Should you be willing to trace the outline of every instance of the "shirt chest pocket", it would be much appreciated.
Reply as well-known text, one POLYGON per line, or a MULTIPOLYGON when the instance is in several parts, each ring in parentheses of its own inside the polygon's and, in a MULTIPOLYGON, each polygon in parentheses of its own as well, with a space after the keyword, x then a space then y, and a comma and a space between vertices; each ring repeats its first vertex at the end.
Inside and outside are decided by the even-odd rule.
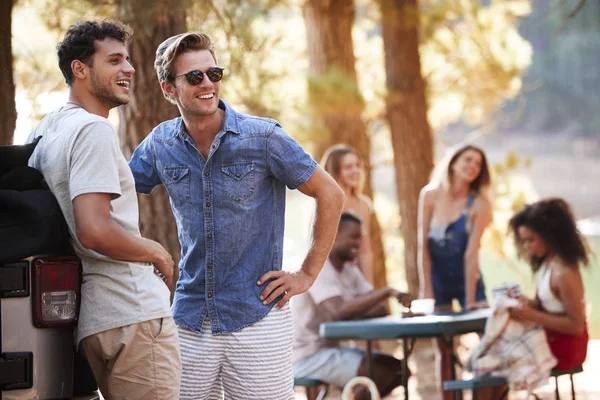
POLYGON ((255 190, 254 165, 252 162, 246 162, 244 163, 239 163, 223 164, 221 168, 224 185, 225 194, 236 202, 241 202, 246 200, 251 197, 255 190))
POLYGON ((172 201, 176 206, 180 206, 187 202, 190 198, 190 183, 191 177, 190 168, 185 166, 176 166, 174 167, 166 167, 163 171, 163 180, 172 201))

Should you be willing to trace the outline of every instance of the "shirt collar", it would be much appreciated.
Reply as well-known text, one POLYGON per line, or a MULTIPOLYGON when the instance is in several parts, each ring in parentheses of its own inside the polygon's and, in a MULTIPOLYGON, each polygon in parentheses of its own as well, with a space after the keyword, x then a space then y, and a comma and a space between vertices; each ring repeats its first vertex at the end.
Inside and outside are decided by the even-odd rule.
MULTIPOLYGON (((221 132, 216 136, 221 136, 226 133, 229 132, 240 135, 241 133, 238 123, 237 112, 227 104, 224 100, 220 99, 219 102, 219 108, 225 110, 225 117, 222 128, 221 132)), ((189 136, 184 125, 182 116, 177 120, 177 124, 173 132, 174 136, 178 136, 185 141, 185 138, 189 136)))

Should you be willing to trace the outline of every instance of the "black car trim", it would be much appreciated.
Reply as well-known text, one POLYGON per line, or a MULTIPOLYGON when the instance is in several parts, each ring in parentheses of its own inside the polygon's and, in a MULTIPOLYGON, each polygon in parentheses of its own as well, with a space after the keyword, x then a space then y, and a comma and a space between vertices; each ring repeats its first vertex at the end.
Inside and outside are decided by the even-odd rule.
POLYGON ((0 265, 0 298, 28 297, 30 294, 29 262, 25 261, 13 263, 8 263, 0 265))
POLYGON ((8 390, 27 389, 33 387, 33 353, 29 352, 9 352, 0 354, 0 390, 8 390))

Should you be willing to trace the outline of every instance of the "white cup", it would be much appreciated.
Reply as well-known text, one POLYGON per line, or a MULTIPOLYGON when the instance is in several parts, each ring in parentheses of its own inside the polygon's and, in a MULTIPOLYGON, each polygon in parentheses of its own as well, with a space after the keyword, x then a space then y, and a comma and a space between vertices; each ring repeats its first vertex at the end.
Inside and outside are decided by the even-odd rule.
POLYGON ((435 300, 433 299, 416 299, 411 302, 411 312, 415 314, 431 314, 434 312, 435 300))

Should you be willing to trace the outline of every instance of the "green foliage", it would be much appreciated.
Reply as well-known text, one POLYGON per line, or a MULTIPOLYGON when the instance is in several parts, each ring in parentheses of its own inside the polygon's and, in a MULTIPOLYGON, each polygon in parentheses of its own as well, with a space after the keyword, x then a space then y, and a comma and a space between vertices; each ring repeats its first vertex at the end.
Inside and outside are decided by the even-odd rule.
POLYGON ((532 52, 530 44, 518 34, 516 23, 531 12, 529 0, 495 0, 488 6, 481 6, 477 0, 424 0, 422 4, 422 39, 421 52, 423 73, 428 83, 428 91, 430 107, 429 115, 433 128, 439 128, 462 118, 473 124, 479 124, 490 118, 504 101, 515 96, 520 92, 522 84, 521 77, 531 62, 532 52))
MULTIPOLYGON (((516 96, 522 89, 522 77, 531 63, 532 47, 518 32, 518 23, 531 12, 530 0, 492 0, 488 6, 480 5, 481 0, 420 0, 420 52, 422 73, 427 83, 427 92, 429 107, 429 122, 434 130, 439 130, 452 123, 462 120, 475 125, 487 122, 505 101, 516 96)), ((355 50, 361 90, 367 102, 368 118, 381 118, 384 107, 382 98, 385 94, 385 73, 382 69, 383 58, 379 7, 375 1, 362 0, 356 3, 358 8, 354 34, 355 50)))
POLYGON ((101 19, 114 16, 115 0, 27 0, 36 10, 41 11, 40 15, 46 27, 52 32, 59 32, 63 33, 69 26, 79 21, 89 19, 101 19))
MULTIPOLYGON (((14 47, 15 59, 15 76, 21 92, 27 94, 27 99, 35 106, 31 116, 34 121, 39 120, 43 113, 35 105, 43 99, 45 94, 65 89, 61 73, 57 68, 54 49, 68 26, 81 20, 91 19, 118 18, 127 23, 133 18, 150 21, 146 26, 151 30, 153 20, 161 17, 161 9, 178 5, 185 8, 188 14, 188 29, 200 30, 210 34, 216 42, 220 61, 226 68, 226 77, 222 92, 225 99, 248 112, 277 118, 284 102, 278 89, 285 72, 271 67, 269 60, 275 47, 279 46, 281 36, 267 29, 272 13, 281 11, 287 0, 233 0, 225 2, 218 0, 176 0, 178 4, 173 1, 157 0, 24 0, 15 11, 16 20, 21 20, 21 15, 27 15, 23 19, 40 21, 42 27, 36 27, 37 41, 17 42, 14 47)), ((26 37, 24 31, 16 37, 26 37)))
POLYGON ((506 155, 504 162, 497 163, 492 165, 492 186, 490 196, 493 202, 494 216, 493 222, 484 235, 482 246, 489 253, 507 262, 508 266, 515 267, 509 256, 514 255, 513 240, 507 234, 508 221, 513 215, 527 204, 536 200, 537 196, 528 179, 524 178, 522 172, 528 168, 532 162, 530 158, 523 159, 514 152, 510 151, 506 155))
POLYGON ((268 28, 274 15, 282 11, 289 0, 232 0, 225 2, 218 0, 201 0, 193 2, 188 19, 188 27, 192 30, 199 30, 208 33, 216 44, 220 64, 226 68, 226 83, 222 88, 223 98, 251 114, 267 116, 278 118, 284 100, 278 89, 286 76, 285 72, 274 67, 270 61, 276 48, 281 45, 282 35, 268 28))
POLYGON ((14 73, 18 94, 24 98, 31 107, 26 118, 35 123, 40 120, 47 111, 42 104, 52 102, 49 98, 52 94, 66 89, 66 85, 57 64, 55 49, 65 30, 71 25, 83 19, 99 19, 114 15, 110 12, 114 7, 114 0, 20 0, 13 11, 13 39, 14 73))
MULTIPOLYGON (((495 0, 490 7, 479 6, 477 0, 424 0, 421 7, 422 33, 421 55, 424 74, 428 82, 430 110, 429 117, 433 127, 438 128, 463 117, 474 123, 483 121, 505 100, 519 91, 521 83, 520 77, 530 60, 530 48, 516 32, 515 24, 518 18, 528 13, 528 0, 495 0)), ((186 7, 189 29, 209 32, 216 42, 221 64, 226 67, 226 85, 222 86, 224 98, 251 113, 280 117, 294 123, 287 128, 292 131, 311 126, 304 119, 305 110, 298 72, 306 74, 306 70, 291 65, 305 63, 304 46, 306 33, 291 30, 300 16, 290 0, 178 0, 186 7)), ((17 64, 23 59, 28 66, 16 71, 22 87, 27 87, 33 99, 39 94, 62 87, 51 55, 45 56, 68 26, 78 20, 114 16, 117 4, 127 11, 122 16, 134 15, 138 18, 160 18, 156 14, 164 0, 23 0, 18 6, 37 9, 54 40, 52 45, 44 41, 47 50, 34 49, 34 43, 26 43, 17 54, 17 64)), ((361 91, 366 101, 366 120, 377 120, 383 115, 385 89, 382 47, 377 3, 372 1, 359 1, 354 35, 360 88, 349 87, 338 71, 332 71, 324 78, 309 82, 309 89, 321 92, 327 86, 333 86, 342 102, 329 103, 325 95, 320 102, 324 105, 332 104, 349 111, 360 105, 361 91)), ((311 133, 320 131, 310 127, 311 133)))
POLYGON ((337 110, 338 112, 355 114, 363 111, 364 103, 359 88, 347 75, 344 71, 336 67, 332 67, 322 76, 311 76, 308 80, 308 91, 314 94, 314 98, 311 98, 314 104, 315 111, 324 116, 332 114, 337 110))
POLYGON ((42 118, 44 111, 41 106, 44 99, 42 95, 54 92, 65 88, 64 80, 60 71, 57 66, 56 57, 54 50, 59 39, 57 35, 49 35, 45 29, 44 25, 37 12, 37 7, 44 5, 40 1, 28 0, 20 2, 13 10, 13 71, 17 92, 18 103, 24 99, 31 107, 27 110, 28 117, 35 121, 42 118), (28 21, 27 25, 19 22, 19 21, 28 21))

